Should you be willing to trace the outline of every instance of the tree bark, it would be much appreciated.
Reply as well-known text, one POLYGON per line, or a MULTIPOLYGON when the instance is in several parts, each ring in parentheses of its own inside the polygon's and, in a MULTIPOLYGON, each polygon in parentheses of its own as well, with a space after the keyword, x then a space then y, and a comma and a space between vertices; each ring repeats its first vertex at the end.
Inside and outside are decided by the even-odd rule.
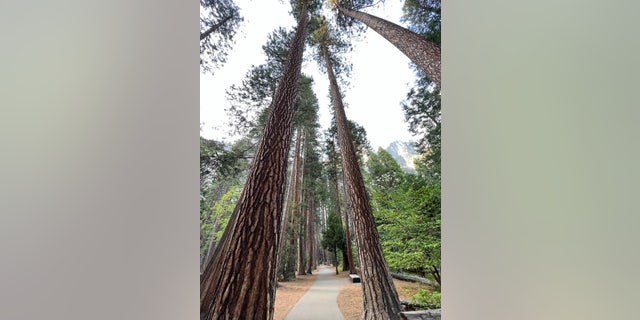
POLYGON ((342 163, 346 186, 352 210, 359 259, 361 267, 361 275, 363 294, 363 320, 385 319, 394 320, 400 319, 401 305, 394 285, 384 258, 377 231, 353 143, 351 139, 343 104, 336 78, 334 74, 327 47, 321 48, 327 69, 330 85, 330 94, 338 131, 338 139, 342 157, 342 163))
POLYGON ((338 5, 338 10, 345 15, 360 21, 375 31, 401 51, 424 72, 429 79, 435 83, 439 89, 441 86, 441 49, 437 44, 427 40, 421 36, 399 25, 364 12, 351 10, 338 5))
POLYGON ((200 286, 201 293, 200 314, 201 320, 224 319, 273 319, 276 290, 277 258, 281 234, 282 214, 287 162, 291 141, 293 117, 303 54, 308 17, 307 12, 307 3, 303 2, 295 36, 286 61, 283 75, 279 83, 271 105, 264 131, 244 187, 225 231, 218 244, 210 261, 205 267, 201 277, 200 286))

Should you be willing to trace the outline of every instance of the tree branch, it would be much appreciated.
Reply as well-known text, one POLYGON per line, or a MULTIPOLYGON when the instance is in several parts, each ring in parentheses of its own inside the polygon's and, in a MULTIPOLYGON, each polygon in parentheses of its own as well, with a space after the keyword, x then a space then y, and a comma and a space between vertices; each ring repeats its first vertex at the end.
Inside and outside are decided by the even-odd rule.
POLYGON ((204 32, 200 34, 200 39, 201 41, 208 37, 208 36, 219 28, 232 18, 233 18, 233 15, 229 15, 224 18, 219 22, 215 24, 208 29, 204 32))

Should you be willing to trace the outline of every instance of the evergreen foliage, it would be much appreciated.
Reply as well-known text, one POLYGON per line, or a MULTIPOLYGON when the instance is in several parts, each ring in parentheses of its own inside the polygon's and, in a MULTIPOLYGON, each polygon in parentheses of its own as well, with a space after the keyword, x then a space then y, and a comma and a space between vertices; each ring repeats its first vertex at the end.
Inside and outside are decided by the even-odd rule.
POLYGON ((239 9, 233 0, 200 0, 200 66, 202 72, 208 72, 213 74, 216 69, 226 62, 228 52, 233 45, 238 26, 243 20, 239 12, 239 9))
POLYGON ((440 182, 431 180, 425 175, 403 172, 400 167, 387 151, 379 149, 377 154, 371 152, 367 164, 369 172, 367 180, 376 222, 387 262, 390 268, 397 271, 411 273, 421 276, 430 275, 439 283, 439 278, 441 239, 440 227, 441 223, 441 197, 440 182))

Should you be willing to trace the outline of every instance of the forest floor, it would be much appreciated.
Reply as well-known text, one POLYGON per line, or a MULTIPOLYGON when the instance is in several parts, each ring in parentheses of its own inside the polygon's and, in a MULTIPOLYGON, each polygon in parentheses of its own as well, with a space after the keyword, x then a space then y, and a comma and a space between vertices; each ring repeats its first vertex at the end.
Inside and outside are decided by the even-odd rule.
MULTIPOLYGON (((316 278, 317 269, 313 275, 308 275, 298 276, 295 281, 287 282, 279 282, 276 295, 274 320, 284 320, 293 307, 313 284, 316 278)), ((359 320, 362 310, 362 291, 360 283, 352 283, 349 277, 349 271, 342 271, 338 276, 343 283, 338 295, 337 302, 339 308, 343 315, 345 320, 359 320)), ((395 285, 400 299, 410 301, 412 296, 417 293, 421 289, 429 289, 428 285, 393 279, 395 285)))
MULTIPOLYGON (((348 270, 340 273, 339 277, 342 277, 346 284, 341 289, 338 295, 338 305, 343 315, 345 320, 359 320, 363 309, 362 301, 363 301, 361 283, 351 283, 348 270)), ((430 290, 429 285, 393 279, 394 284, 398 293, 400 300, 404 300, 411 301, 412 296, 418 293, 420 288, 430 290)))
POLYGON ((276 290, 276 294, 274 316, 274 320, 283 320, 297 302, 307 291, 315 281, 317 270, 314 270, 312 275, 305 275, 297 276, 296 281, 282 282, 278 282, 278 286, 276 290))

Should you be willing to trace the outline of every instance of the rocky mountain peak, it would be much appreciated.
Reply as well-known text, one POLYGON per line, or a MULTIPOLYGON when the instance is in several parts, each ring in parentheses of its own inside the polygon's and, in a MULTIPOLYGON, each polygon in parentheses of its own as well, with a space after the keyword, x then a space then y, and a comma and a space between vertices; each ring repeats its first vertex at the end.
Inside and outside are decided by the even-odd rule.
POLYGON ((411 142, 401 141, 394 141, 385 149, 396 161, 400 166, 402 168, 407 171, 415 171, 413 159, 419 155, 413 147, 411 142))

